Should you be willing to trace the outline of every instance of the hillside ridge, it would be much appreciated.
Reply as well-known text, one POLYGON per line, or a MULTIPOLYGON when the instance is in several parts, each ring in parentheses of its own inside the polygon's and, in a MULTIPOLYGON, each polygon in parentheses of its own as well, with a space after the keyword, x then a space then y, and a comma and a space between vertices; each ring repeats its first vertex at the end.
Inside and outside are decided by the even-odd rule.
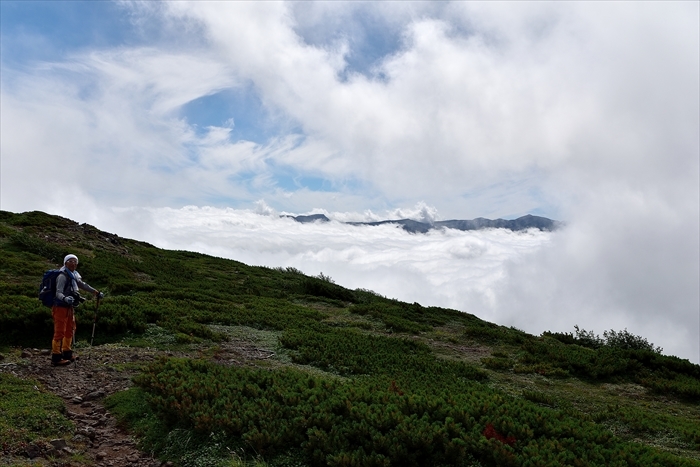
MULTIPOLYGON (((390 299, 368 290, 343 288, 327 276, 310 277, 293 268, 266 268, 192 252, 164 250, 39 211, 18 214, 0 211, 0 392, 0 436, 4 441, 2 458, 20 462, 30 444, 45 447, 53 437, 65 439, 74 466, 106 466, 97 454, 103 445, 86 439, 63 386, 45 375, 79 370, 81 365, 52 370, 46 355, 52 331, 51 312, 36 299, 42 271, 56 266, 67 252, 80 257, 79 270, 87 282, 108 293, 100 305, 89 299, 75 311, 78 323, 76 352, 84 354, 95 368, 80 376, 114 388, 91 400, 87 422, 100 422, 99 411, 105 408, 135 439, 145 456, 130 454, 138 466, 171 463, 175 466, 215 465, 457 465, 462 466, 543 465, 700 466, 700 366, 665 354, 644 338, 622 331, 605 333, 602 339, 590 330, 535 335, 482 320, 473 314, 390 299), (94 347, 89 346, 93 321, 96 329, 94 347), (33 417, 51 422, 36 425, 33 417), (58 393, 58 402, 45 398, 58 393)), ((72 389, 72 397, 96 393, 72 389)))

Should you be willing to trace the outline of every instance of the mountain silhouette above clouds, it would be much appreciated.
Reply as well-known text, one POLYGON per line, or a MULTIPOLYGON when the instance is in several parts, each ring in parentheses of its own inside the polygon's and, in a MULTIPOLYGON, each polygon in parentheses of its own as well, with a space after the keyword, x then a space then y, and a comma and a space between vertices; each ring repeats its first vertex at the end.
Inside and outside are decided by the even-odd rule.
MULTIPOLYGON (((493 220, 480 217, 470 220, 450 220, 430 222, 422 222, 410 219, 387 220, 368 222, 346 222, 350 225, 361 225, 374 226, 386 224, 394 224, 399 225, 409 233, 426 233, 430 230, 448 228, 465 231, 499 228, 515 231, 520 231, 534 228, 544 231, 553 231, 561 227, 562 223, 545 217, 535 216, 529 214, 512 220, 500 219, 493 220)), ((288 216, 301 223, 330 222, 329 218, 323 214, 314 214, 310 215, 288 216)))

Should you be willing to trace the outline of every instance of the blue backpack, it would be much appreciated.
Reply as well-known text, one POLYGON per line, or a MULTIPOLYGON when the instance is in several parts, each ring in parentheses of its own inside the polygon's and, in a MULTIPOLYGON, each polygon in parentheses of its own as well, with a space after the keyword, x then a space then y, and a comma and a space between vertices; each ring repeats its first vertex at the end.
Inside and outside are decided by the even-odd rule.
POLYGON ((54 270, 49 270, 44 273, 39 289, 39 299, 44 306, 51 307, 55 304, 56 286, 56 281, 58 276, 64 271, 70 280, 67 284, 66 288, 70 287, 73 278, 71 273, 67 270, 62 271, 59 269, 52 269, 54 270))

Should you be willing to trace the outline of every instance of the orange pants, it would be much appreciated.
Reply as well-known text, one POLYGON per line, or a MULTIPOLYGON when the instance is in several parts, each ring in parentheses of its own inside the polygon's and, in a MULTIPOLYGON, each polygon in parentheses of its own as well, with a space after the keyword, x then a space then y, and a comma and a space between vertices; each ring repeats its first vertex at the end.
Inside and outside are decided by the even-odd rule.
POLYGON ((72 340, 75 328, 74 307, 63 307, 54 305, 52 308, 52 313, 54 324, 54 332, 52 344, 52 354, 60 354, 64 351, 71 351, 72 340))

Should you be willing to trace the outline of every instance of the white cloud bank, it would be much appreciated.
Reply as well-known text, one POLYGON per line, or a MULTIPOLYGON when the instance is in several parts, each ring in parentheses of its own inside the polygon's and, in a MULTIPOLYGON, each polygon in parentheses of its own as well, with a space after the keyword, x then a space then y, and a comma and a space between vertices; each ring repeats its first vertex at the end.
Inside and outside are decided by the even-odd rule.
MULTIPOLYGON (((686 245, 665 244, 647 252, 648 239, 667 232, 662 218, 649 232, 638 232, 636 241, 620 252, 616 246, 630 241, 626 231, 609 232, 610 226, 600 226, 588 232, 585 221, 552 233, 539 231, 513 232, 502 229, 464 232, 449 229, 422 234, 410 234, 395 226, 360 227, 344 224, 337 219, 373 220, 391 213, 325 213, 332 222, 301 224, 289 218, 282 218, 262 203, 257 210, 187 207, 180 209, 127 208, 101 214, 95 221, 120 235, 143 239, 164 248, 197 251, 254 265, 297 268, 312 276, 323 272, 345 287, 370 289, 387 296, 405 301, 462 310, 496 323, 515 326, 535 334, 548 330, 572 332, 574 324, 597 331, 627 329, 663 347, 665 352, 698 362, 698 337, 697 296, 694 292, 698 276, 697 270, 682 255, 696 247, 686 238, 686 245)), ((414 209, 406 209, 402 212, 418 220, 428 207, 418 204, 414 209)))
MULTIPOLYGON (((327 274, 339 284, 352 289, 366 288, 393 298, 470 311, 492 321, 500 318, 496 305, 495 287, 505 278, 505 265, 525 257, 551 241, 552 234, 538 231, 512 232, 503 229, 465 232, 448 229, 421 234, 410 234, 395 225, 369 226, 354 226, 334 219, 347 217, 349 213, 327 213, 332 222, 299 223, 290 218, 261 214, 252 211, 214 208, 185 207, 181 209, 150 209, 136 208, 120 210, 101 220, 102 224, 112 224, 121 235, 131 235, 170 249, 184 249, 242 261, 248 264, 276 267, 295 267, 310 275, 327 274)), ((375 219, 375 213, 351 216, 355 219, 375 219)), ((419 206, 413 213, 420 215, 422 210, 419 206)))

